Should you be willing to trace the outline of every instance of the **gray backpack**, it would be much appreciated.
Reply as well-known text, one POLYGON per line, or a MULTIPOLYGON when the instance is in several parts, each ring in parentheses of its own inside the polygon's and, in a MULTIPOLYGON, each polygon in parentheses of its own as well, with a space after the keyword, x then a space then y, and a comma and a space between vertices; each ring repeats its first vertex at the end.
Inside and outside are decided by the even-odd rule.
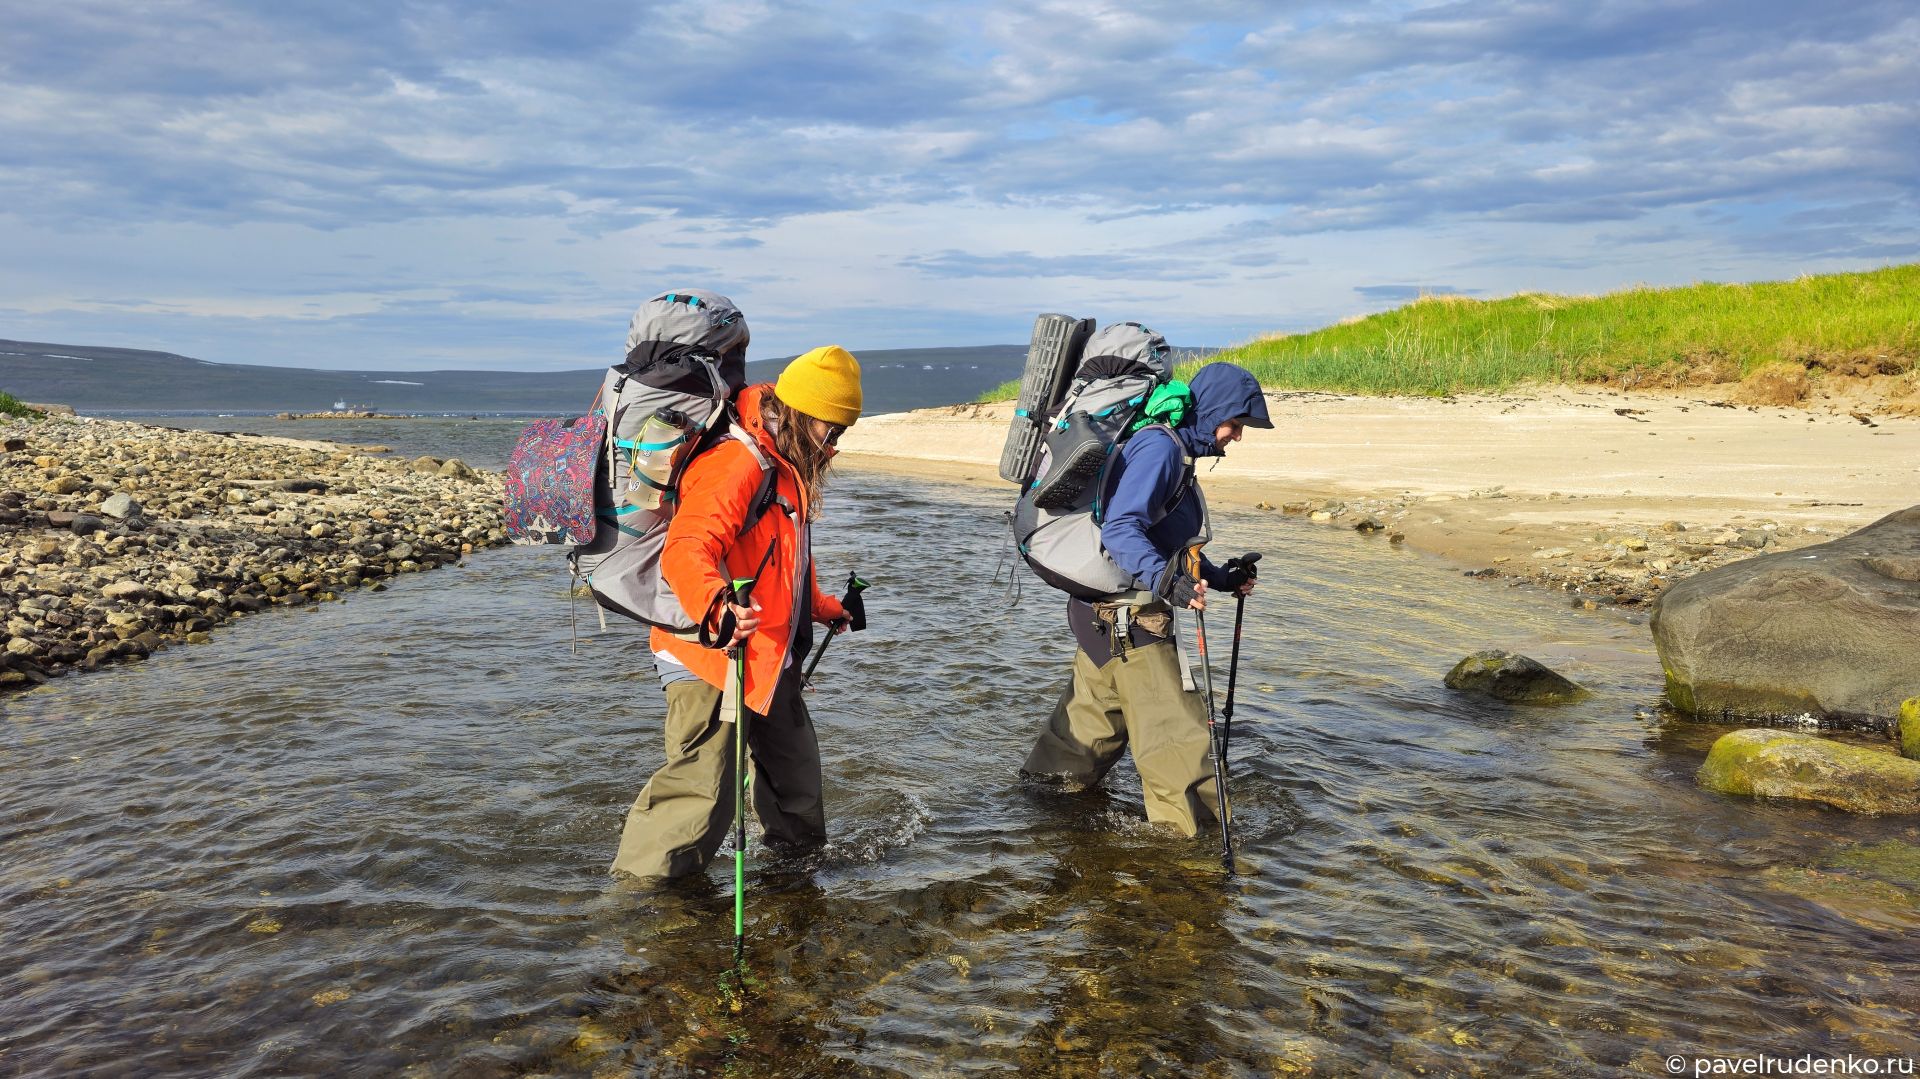
MULTIPOLYGON (((1171 354, 1163 336, 1134 322, 1111 325, 1088 340, 1083 357, 1042 443, 1033 477, 1025 484, 1011 520, 1017 548, 1029 567, 1045 582, 1081 599, 1103 600, 1135 589, 1133 578, 1108 556, 1100 539, 1104 502, 1118 448, 1129 438, 1157 428, 1176 438, 1171 429, 1157 424, 1129 431, 1154 389, 1172 376, 1171 354)), ((1165 517, 1194 486, 1192 461, 1188 457, 1185 479, 1156 514, 1165 517)))
POLYGON ((749 436, 729 431, 730 400, 744 382, 744 353, 749 334, 741 314, 725 296, 695 291, 670 292, 641 305, 630 324, 627 359, 607 370, 596 406, 607 418, 607 431, 596 484, 597 527, 591 542, 573 548, 569 559, 601 608, 677 633, 694 630, 694 619, 684 611, 660 575, 660 556, 671 519, 677 509, 679 480, 698 453, 730 436, 748 446, 762 470, 762 481, 743 531, 749 530, 774 500, 772 464, 749 436))

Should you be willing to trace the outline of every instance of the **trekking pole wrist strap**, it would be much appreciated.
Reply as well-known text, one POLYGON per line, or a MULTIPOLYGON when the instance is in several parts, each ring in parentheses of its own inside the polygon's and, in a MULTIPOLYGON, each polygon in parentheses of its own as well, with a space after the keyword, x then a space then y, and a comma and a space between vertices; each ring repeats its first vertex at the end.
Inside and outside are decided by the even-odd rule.
POLYGON ((731 605, 733 594, 731 587, 724 587, 716 592, 700 622, 698 640, 701 647, 718 649, 730 646, 737 626, 737 620, 731 605))

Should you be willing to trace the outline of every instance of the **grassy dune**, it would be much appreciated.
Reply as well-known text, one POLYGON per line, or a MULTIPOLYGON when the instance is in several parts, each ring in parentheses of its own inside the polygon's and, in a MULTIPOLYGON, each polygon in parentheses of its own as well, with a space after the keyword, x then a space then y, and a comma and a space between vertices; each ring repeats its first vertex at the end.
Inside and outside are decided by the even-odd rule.
MULTIPOLYGON (((1673 386, 1735 381, 1771 364, 1857 375, 1902 373, 1920 363, 1920 263, 1867 272, 1836 274, 1746 285, 1701 284, 1668 288, 1638 288, 1595 297, 1524 294, 1488 301, 1445 295, 1425 297, 1399 308, 1306 333, 1262 338, 1212 356, 1248 367, 1268 387, 1365 393, 1430 395, 1502 389, 1526 382, 1601 382, 1627 386, 1673 386)), ((1012 399, 1018 383, 1007 383, 981 400, 1012 399)))
POLYGON ((0 391, 0 416, 39 417, 41 413, 28 407, 10 394, 0 391))

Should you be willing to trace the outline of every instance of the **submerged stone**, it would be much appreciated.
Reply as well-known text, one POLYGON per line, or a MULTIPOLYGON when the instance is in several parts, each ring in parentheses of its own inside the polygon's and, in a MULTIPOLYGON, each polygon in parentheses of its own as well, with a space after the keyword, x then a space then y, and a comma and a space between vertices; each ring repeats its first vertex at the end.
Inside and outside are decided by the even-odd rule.
POLYGON ((1863 873, 1900 886, 1920 897, 1920 846, 1899 840, 1888 840, 1879 843, 1858 845, 1850 847, 1834 856, 1829 863, 1832 867, 1863 873))
POLYGON ((1880 843, 1851 845, 1827 859, 1820 867, 1774 866, 1764 874, 1771 885, 1819 904, 1838 916, 1866 925, 1883 928, 1910 926, 1913 913, 1920 910, 1920 846, 1899 840, 1888 840, 1880 843))
POLYGON ((1733 732, 1718 739, 1696 775, 1699 786, 1719 793, 1809 801, 1854 813, 1872 815, 1920 812, 1920 763, 1892 754, 1798 732, 1754 729, 1733 732))
POLYGON ((1523 703, 1562 703, 1580 699, 1588 695, 1588 691, 1531 658, 1499 650, 1484 650, 1463 658, 1445 677, 1445 685, 1455 690, 1478 693, 1505 701, 1523 703))

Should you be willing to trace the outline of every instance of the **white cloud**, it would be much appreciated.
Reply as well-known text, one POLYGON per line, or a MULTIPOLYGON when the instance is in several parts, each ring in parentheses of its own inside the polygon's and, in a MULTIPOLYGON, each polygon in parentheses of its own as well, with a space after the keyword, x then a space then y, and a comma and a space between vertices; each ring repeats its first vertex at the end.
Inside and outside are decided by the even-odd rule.
POLYGON ((1595 290, 1642 279, 1780 276, 1920 252, 1920 20, 1895 3, 1817 6, 1770 2, 1297 5, 1050 0, 1030 5, 673 5, 645 13, 616 2, 550 10, 503 3, 281 9, 180 3, 142 9, 79 0, 20 12, 0 53, 0 336, 147 345, 228 360, 325 364, 573 366, 595 358, 638 294, 673 281, 720 286, 748 306, 758 356, 796 352, 824 336, 869 346, 1018 340, 1036 308, 1074 307, 1153 320, 1188 344, 1216 343, 1341 316, 1407 282, 1496 293, 1543 286, 1595 290))

